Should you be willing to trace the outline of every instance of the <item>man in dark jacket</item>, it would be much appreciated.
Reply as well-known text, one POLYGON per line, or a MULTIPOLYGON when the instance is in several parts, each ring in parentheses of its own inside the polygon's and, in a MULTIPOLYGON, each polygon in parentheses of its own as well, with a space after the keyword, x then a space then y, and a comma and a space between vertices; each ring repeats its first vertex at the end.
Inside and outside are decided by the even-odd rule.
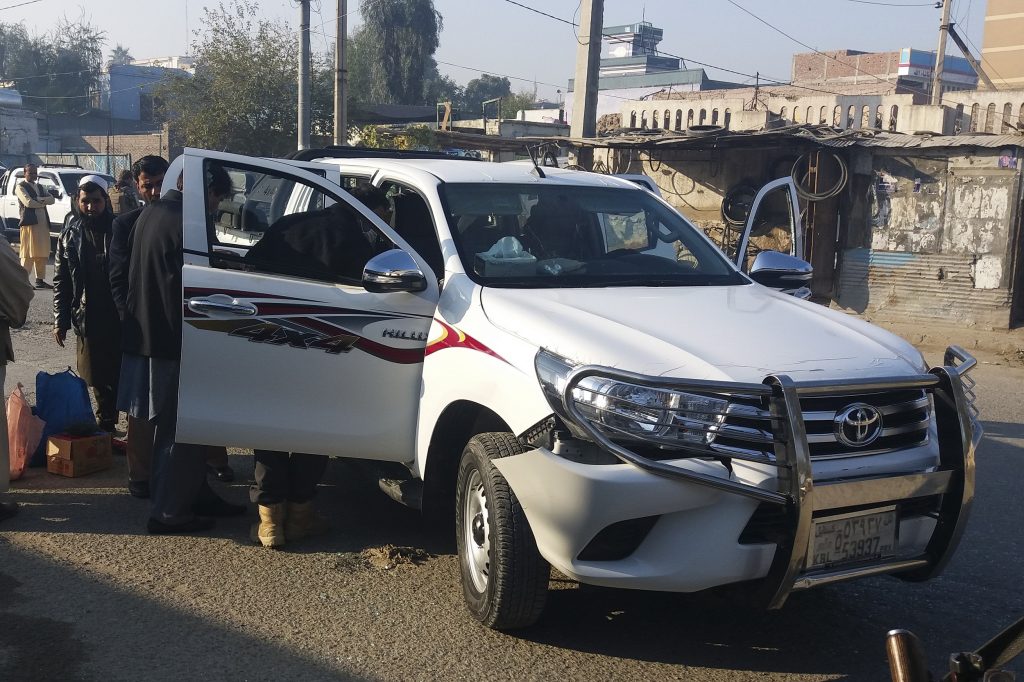
POLYGON ((99 176, 85 175, 80 182, 75 201, 75 215, 61 233, 58 239, 54 265, 54 337, 62 348, 69 330, 73 327, 76 333, 77 362, 80 375, 93 390, 97 405, 96 416, 101 429, 114 432, 118 419, 116 401, 121 356, 120 321, 111 295, 107 263, 113 217, 110 211, 106 181, 99 176))
MULTIPOLYGON (((172 190, 144 210, 137 219, 131 251, 123 333, 123 371, 119 403, 136 419, 148 420, 153 428, 152 507, 147 529, 152 534, 189 533, 206 530, 214 526, 211 517, 244 514, 244 506, 230 504, 213 494, 205 482, 205 446, 175 442, 182 328, 183 198, 180 191, 172 190)), ((208 207, 215 207, 231 190, 231 179, 220 166, 208 168, 205 191, 208 207)))
MULTIPOLYGON (((144 205, 114 218, 109 257, 109 268, 111 292, 120 317, 124 319, 128 282, 128 269, 135 227, 144 205)), ((150 497, 149 483, 152 455, 153 435, 150 423, 146 420, 138 420, 129 413, 126 441, 126 455, 128 474, 128 491, 132 496, 145 499, 150 497)), ((162 156, 148 155, 140 158, 132 166, 132 173, 139 197, 148 205, 159 199, 164 177, 169 164, 162 156)), ((222 448, 210 448, 208 452, 208 465, 217 478, 223 481, 233 481, 234 473, 228 464, 226 450, 222 448)), ((120 403, 117 408, 128 413, 128 408, 120 403)))

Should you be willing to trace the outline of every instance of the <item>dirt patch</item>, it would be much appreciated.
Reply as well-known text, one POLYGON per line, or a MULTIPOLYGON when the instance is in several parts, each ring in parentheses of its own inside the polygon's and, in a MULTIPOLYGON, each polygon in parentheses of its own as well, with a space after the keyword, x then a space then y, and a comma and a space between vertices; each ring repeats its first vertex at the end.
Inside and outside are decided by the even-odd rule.
POLYGON ((419 548, 404 546, 396 546, 388 544, 381 547, 368 548, 358 552, 350 552, 339 554, 337 558, 335 568, 344 571, 372 570, 387 571, 403 566, 411 566, 423 564, 434 556, 419 548))

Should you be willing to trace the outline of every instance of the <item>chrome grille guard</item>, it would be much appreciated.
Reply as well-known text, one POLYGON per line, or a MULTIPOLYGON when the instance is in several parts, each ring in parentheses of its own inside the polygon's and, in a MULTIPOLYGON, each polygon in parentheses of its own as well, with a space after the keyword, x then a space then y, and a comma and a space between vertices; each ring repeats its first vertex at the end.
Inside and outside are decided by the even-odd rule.
MULTIPOLYGON (((779 544, 761 591, 769 608, 779 608, 793 591, 869 575, 896 573, 905 580, 924 581, 940 573, 952 555, 965 528, 974 494, 974 454, 982 436, 973 390, 976 383, 966 375, 976 364, 976 359, 959 346, 951 346, 945 351, 943 364, 922 375, 858 380, 796 382, 785 375, 770 375, 760 384, 753 384, 652 377, 601 366, 579 366, 569 374, 561 396, 565 413, 597 444, 623 462, 658 476, 689 482, 785 507, 787 520, 786 540, 779 544), (725 477, 712 476, 647 458, 616 442, 583 415, 573 399, 573 391, 587 377, 601 377, 653 388, 727 396, 762 397, 769 401, 775 451, 774 461, 757 460, 777 468, 778 490, 769 490, 725 477), (933 396, 939 446, 939 467, 934 471, 814 484, 800 397, 835 394, 855 395, 902 389, 923 389, 933 396), (937 525, 923 555, 850 568, 806 571, 813 512, 889 502, 935 495, 942 495, 937 525)), ((677 458, 712 457, 728 459, 727 455, 692 447, 677 458)))

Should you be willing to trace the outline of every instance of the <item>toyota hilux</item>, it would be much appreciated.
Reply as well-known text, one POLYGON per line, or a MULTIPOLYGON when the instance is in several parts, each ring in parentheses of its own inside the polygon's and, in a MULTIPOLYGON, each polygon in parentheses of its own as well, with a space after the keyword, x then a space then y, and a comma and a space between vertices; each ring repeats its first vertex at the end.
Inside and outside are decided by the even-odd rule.
POLYGON ((790 178, 768 183, 756 197, 734 258, 728 256, 661 198, 623 179, 576 171, 330 148, 276 161, 187 148, 168 173, 184 176, 184 314, 178 438, 186 442, 295 451, 374 461, 391 470, 380 484, 393 498, 454 519, 462 588, 471 614, 489 627, 508 629, 532 624, 544 607, 551 567, 583 584, 686 593, 735 584, 768 608, 779 608, 792 592, 880 573, 920 582, 941 572, 963 533, 974 490, 974 451, 981 436, 969 372, 976 360, 954 346, 934 368, 909 343, 858 318, 806 301, 811 268, 803 259, 798 197, 790 178), (372 258, 328 272, 248 258, 247 253, 278 220, 302 220, 304 215, 362 233, 374 246, 372 258), (199 191, 209 164, 221 164, 235 177, 236 194, 211 215, 199 191), (386 191, 394 209, 390 225, 344 191, 365 182, 386 191), (789 235, 775 251, 754 248, 764 224, 789 235))

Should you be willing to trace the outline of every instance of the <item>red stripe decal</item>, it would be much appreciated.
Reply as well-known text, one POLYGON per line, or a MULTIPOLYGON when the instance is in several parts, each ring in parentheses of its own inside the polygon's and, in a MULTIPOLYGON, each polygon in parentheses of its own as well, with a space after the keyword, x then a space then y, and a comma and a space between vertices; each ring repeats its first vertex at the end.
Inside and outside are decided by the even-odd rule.
POLYGON ((479 341, 463 332, 452 327, 438 319, 433 319, 444 328, 444 334, 439 338, 428 343, 424 354, 428 355, 447 348, 461 348, 481 352, 494 357, 509 364, 507 360, 479 341))

